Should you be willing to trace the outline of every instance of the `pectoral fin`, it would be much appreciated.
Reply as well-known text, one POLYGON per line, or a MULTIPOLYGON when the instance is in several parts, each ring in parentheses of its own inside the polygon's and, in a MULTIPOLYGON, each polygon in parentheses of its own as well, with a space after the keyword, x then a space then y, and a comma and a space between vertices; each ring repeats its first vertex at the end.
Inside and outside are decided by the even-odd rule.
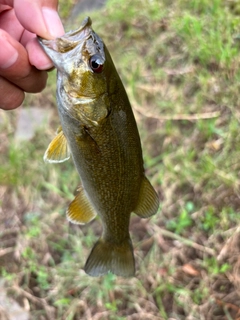
POLYGON ((153 215, 157 212, 159 205, 159 200, 158 196, 156 192, 149 181, 145 176, 143 180, 144 181, 142 181, 137 205, 133 211, 136 214, 142 218, 147 218, 153 215))
POLYGON ((80 187, 76 196, 72 202, 70 204, 67 211, 67 219, 71 222, 75 224, 85 224, 89 222, 95 218, 97 214, 96 213, 92 205, 86 195, 83 188, 81 187, 80 187))
POLYGON ((70 157, 70 152, 66 138, 63 132, 61 127, 59 127, 57 132, 57 136, 52 140, 47 149, 44 155, 44 160, 45 162, 54 163, 58 163, 63 162, 69 159, 70 157))

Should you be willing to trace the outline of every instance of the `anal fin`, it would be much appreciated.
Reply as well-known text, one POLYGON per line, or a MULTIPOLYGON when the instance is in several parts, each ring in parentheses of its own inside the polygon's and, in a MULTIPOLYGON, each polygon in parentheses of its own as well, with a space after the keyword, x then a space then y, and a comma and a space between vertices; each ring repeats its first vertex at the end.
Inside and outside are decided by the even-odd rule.
POLYGON ((67 140, 62 130, 62 127, 60 126, 57 131, 57 136, 52 140, 47 149, 43 157, 45 162, 54 163, 58 163, 63 162, 69 159, 70 157, 70 151, 68 145, 67 140))
POLYGON ((67 211, 67 219, 71 222, 75 224, 85 224, 89 222, 95 218, 97 214, 96 213, 92 205, 86 195, 83 188, 81 187, 77 190, 77 194, 73 200, 70 204, 67 211))
POLYGON ((157 213, 157 211, 159 207, 159 198, 156 192, 149 181, 145 176, 142 181, 140 189, 138 202, 137 205, 133 211, 136 214, 142 218, 147 218, 157 213))

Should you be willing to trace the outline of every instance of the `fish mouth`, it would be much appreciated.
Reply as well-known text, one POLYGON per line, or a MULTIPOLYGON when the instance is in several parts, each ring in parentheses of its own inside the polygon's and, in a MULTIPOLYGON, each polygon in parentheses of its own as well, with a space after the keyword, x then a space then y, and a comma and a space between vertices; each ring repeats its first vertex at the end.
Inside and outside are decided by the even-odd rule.
POLYGON ((81 25, 78 29, 73 31, 69 31, 69 32, 65 34, 68 35, 72 37, 79 34, 81 32, 85 29, 87 28, 91 28, 92 24, 92 21, 90 17, 88 17, 90 16, 86 17, 83 21, 81 25))
POLYGON ((55 39, 51 39, 51 40, 44 39, 39 36, 37 37, 40 44, 43 48, 44 50, 50 57, 51 59, 51 54, 50 54, 48 49, 50 49, 60 53, 65 53, 75 48, 79 43, 87 38, 93 31, 91 25, 92 27, 92 21, 90 17, 86 17, 83 21, 81 25, 78 29, 69 31, 62 36, 55 39))
POLYGON ((88 65, 89 60, 93 55, 98 54, 101 59, 101 63, 103 64, 105 60, 105 54, 103 41, 101 39, 92 29, 92 22, 90 17, 86 17, 78 29, 69 31, 62 36, 52 40, 48 40, 38 37, 38 40, 41 46, 52 61, 56 68, 61 71, 67 73, 71 73, 73 69, 78 68, 80 61, 85 61, 86 68, 92 72, 92 70, 88 65))

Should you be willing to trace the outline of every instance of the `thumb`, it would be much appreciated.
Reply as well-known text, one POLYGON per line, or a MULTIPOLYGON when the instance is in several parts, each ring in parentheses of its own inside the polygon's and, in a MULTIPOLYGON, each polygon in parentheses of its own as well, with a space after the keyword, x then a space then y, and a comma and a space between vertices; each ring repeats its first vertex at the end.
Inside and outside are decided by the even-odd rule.
POLYGON ((61 22, 60 18, 57 12, 57 4, 58 4, 57 0, 33 0, 35 1, 29 0, 14 0, 14 5, 15 13, 19 21, 23 26, 27 30, 46 39, 50 39, 58 37, 64 34, 64 29, 61 22))

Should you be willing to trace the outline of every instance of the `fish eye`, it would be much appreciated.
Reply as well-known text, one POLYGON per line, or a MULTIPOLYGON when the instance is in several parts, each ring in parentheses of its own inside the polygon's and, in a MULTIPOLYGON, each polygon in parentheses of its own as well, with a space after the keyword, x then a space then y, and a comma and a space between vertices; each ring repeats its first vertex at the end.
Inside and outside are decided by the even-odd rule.
POLYGON ((101 73, 103 69, 103 64, 99 63, 99 59, 100 60, 98 56, 92 56, 89 61, 90 66, 93 71, 93 72, 97 73, 101 73))

